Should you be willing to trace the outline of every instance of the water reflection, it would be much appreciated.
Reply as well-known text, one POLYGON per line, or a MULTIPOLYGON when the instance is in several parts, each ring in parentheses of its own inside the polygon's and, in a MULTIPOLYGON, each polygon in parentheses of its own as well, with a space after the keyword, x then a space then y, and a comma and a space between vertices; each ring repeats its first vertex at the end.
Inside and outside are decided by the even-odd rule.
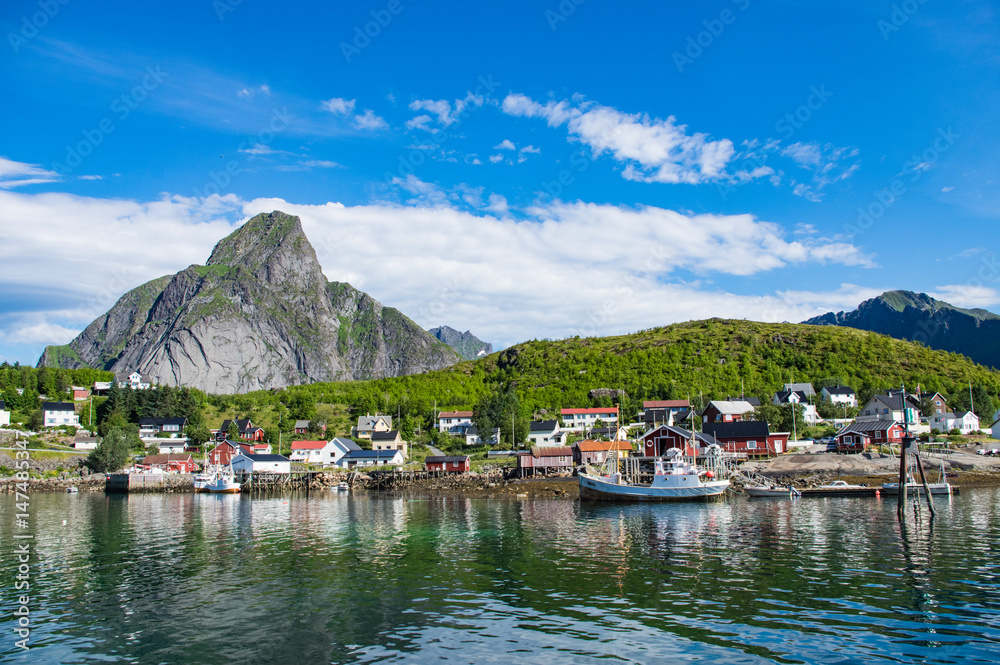
MULTIPOLYGON (((895 520, 895 504, 863 498, 664 505, 591 504, 560 500, 493 501, 464 498, 383 497, 340 493, 258 499, 236 496, 190 495, 107 497, 96 495, 38 495, 32 499, 39 556, 33 567, 39 626, 31 663, 89 662, 109 659, 140 663, 425 661, 490 662, 577 662, 609 658, 630 662, 695 658, 728 662, 871 662, 891 659, 918 662, 995 662, 1000 660, 1000 587, 992 552, 1000 543, 998 492, 983 489, 939 504, 935 523, 895 520)), ((0 538, 10 559, 12 500, 0 503, 0 538)), ((9 590, 14 581, 9 565, 0 570, 0 582, 9 590)), ((11 597, 4 595, 0 610, 11 611, 11 597)), ((4 661, 19 657, 5 644, 4 661)))

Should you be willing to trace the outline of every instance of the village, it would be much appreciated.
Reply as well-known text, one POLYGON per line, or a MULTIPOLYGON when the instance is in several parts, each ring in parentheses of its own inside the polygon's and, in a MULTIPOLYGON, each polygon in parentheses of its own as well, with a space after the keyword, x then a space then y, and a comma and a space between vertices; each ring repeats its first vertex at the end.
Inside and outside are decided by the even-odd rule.
MULTIPOLYGON (((504 440, 498 427, 485 439, 476 428, 474 411, 436 410, 433 428, 452 444, 447 451, 425 443, 405 440, 392 415, 379 413, 358 416, 348 434, 326 437, 327 423, 297 419, 289 441, 269 441, 265 430, 248 418, 228 418, 209 430, 209 439, 199 445, 187 437, 188 421, 184 416, 142 417, 134 424, 147 454, 131 456, 123 470, 129 474, 194 474, 207 465, 226 466, 241 474, 283 474, 324 471, 339 473, 378 470, 424 471, 439 474, 459 474, 502 468, 521 477, 568 475, 586 465, 601 466, 611 456, 650 459, 661 457, 675 447, 696 460, 714 446, 733 463, 766 460, 793 453, 822 452, 857 455, 898 446, 907 434, 936 446, 975 441, 975 436, 1000 439, 1000 410, 985 430, 971 409, 954 413, 943 394, 889 389, 859 404, 855 390, 841 385, 823 386, 817 391, 811 383, 788 383, 764 402, 750 395, 707 401, 701 409, 693 407, 688 399, 644 400, 638 413, 620 413, 620 406, 560 408, 555 418, 531 420, 523 441, 504 440), (774 431, 762 414, 769 407, 789 408, 792 419, 789 431, 774 431), (799 436, 805 432, 824 434, 813 438, 799 436), (831 411, 847 417, 829 417, 831 411)), ((42 430, 76 431, 67 446, 80 453, 96 451, 102 440, 80 423, 79 404, 110 389, 113 382, 98 382, 89 388, 72 386, 74 402, 42 402, 42 430)), ((153 387, 147 378, 136 372, 116 376, 116 388, 140 391, 153 387)), ((10 413, 0 401, 0 427, 10 426, 10 413)), ((1000 454, 993 446, 983 442, 978 452, 983 455, 1000 454)))

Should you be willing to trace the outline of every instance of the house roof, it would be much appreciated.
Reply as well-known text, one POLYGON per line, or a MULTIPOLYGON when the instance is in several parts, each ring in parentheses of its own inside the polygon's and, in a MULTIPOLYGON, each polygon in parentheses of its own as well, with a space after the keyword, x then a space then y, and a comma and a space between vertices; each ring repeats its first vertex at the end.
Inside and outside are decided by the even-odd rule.
POLYGON ((739 415, 755 409, 752 404, 745 400, 714 400, 709 403, 709 406, 714 406, 721 414, 739 415))
POLYGON ((310 425, 310 420, 296 420, 295 422, 294 429, 308 429, 310 425))
POLYGON ((550 432, 556 430, 558 427, 558 420, 546 420, 544 421, 532 421, 530 424, 530 432, 550 432))
POLYGON ((392 416, 377 415, 373 416, 367 415, 358 417, 357 429, 362 430, 370 429, 380 420, 384 421, 391 430, 392 422, 392 416))
POLYGON ((541 457, 549 457, 572 456, 572 449, 569 447, 531 447, 531 455, 536 458, 541 457))
POLYGON ((608 451, 613 449, 629 451, 633 450, 632 444, 627 441, 606 441, 585 440, 572 444, 581 452, 595 452, 608 451))
MULTIPOLYGON (((896 411, 901 411, 904 407, 901 394, 897 393, 893 395, 874 395, 868 404, 874 402, 880 404, 884 407, 896 411)), ((912 401, 913 395, 907 395, 907 406, 910 408, 919 408, 919 405, 912 401)))
POLYGON ((371 441, 394 441, 399 435, 399 431, 395 430, 389 430, 391 431, 379 432, 373 432, 371 441))
POLYGON ((677 399, 673 400, 647 400, 643 401, 643 409, 656 409, 679 408, 685 408, 689 407, 689 401, 686 399, 677 399))
POLYGON ((164 425, 178 425, 182 426, 187 423, 187 418, 183 417, 171 417, 167 418, 159 417, 145 417, 139 418, 138 423, 141 426, 153 426, 160 427, 164 425))
MULTIPOLYGON (((644 439, 653 435, 661 430, 672 433, 680 438, 689 440, 692 434, 690 430, 677 426, 660 425, 655 429, 646 432, 643 436, 644 439)), ((702 432, 695 433, 695 439, 706 445, 718 444, 712 435, 702 432)))
POLYGON ((754 396, 742 396, 740 397, 733 397, 727 398, 727 401, 744 401, 750 404, 755 407, 761 406, 761 402, 759 398, 754 396))
POLYGON ((565 408, 561 409, 561 414, 565 415, 576 414, 596 414, 611 413, 618 414, 618 407, 612 407, 605 408, 601 407, 597 407, 595 408, 565 408))
POLYGON ((474 415, 472 411, 443 411, 439 413, 439 418, 470 418, 474 415))
POLYGON ((775 393, 775 398, 780 404, 788 403, 792 395, 796 395, 801 403, 808 401, 807 395, 803 391, 797 390, 783 390, 775 393))
POLYGON ((73 403, 61 402, 43 402, 42 407, 43 411, 74 411, 75 409, 73 403))
POLYGON ((425 459, 425 464, 430 463, 465 463, 469 461, 469 456, 430 456, 425 459))
POLYGON ((344 459, 392 459, 396 454, 402 455, 400 450, 360 450, 352 450, 345 455, 344 459))
POLYGON ((191 454, 159 454, 157 455, 148 455, 143 459, 142 464, 148 465, 157 464, 165 464, 173 461, 180 462, 184 462, 189 460, 193 461, 191 454))
POLYGON ((291 462, 288 458, 282 455, 272 454, 253 454, 241 453, 240 456, 245 457, 254 462, 291 462))
POLYGON ((783 389, 787 391, 801 391, 807 396, 815 395, 815 391, 811 383, 788 383, 783 385, 783 389))
POLYGON ((346 452, 359 450, 363 450, 353 440, 340 437, 336 437, 330 441, 346 452))
POLYGON ((293 441, 291 445, 291 450, 321 450, 327 446, 329 442, 325 441, 304 441, 293 441))
POLYGON ((862 420, 849 423, 840 429, 834 436, 838 436, 848 433, 862 433, 878 431, 886 431, 894 425, 901 426, 898 420, 862 420))
POLYGON ((826 386, 822 388, 821 392, 824 391, 831 395, 854 395, 855 391, 849 387, 843 386, 826 386))
POLYGON ((766 421, 739 421, 735 422, 716 422, 704 424, 704 431, 712 436, 717 440, 737 438, 753 438, 766 439, 769 434, 769 429, 766 421))
POLYGON ((219 430, 228 431, 230 424, 235 422, 239 431, 245 431, 251 428, 252 424, 250 419, 238 419, 234 420, 230 419, 224 419, 219 430))
POLYGON ((5 404, 1 399, 0 402, 0 410, 5 410, 5 404))

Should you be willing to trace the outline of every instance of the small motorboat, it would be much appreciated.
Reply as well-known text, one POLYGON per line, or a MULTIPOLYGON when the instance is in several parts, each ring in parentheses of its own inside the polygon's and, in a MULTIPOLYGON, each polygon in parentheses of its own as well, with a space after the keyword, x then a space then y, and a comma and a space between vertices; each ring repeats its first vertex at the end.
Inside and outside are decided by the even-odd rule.
POLYGON ((69 486, 71 487, 67 487, 66 492, 69 493, 78 493, 79 489, 78 488, 74 486, 69 486))
POLYGON ((866 485, 853 485, 841 480, 836 480, 826 485, 810 488, 801 489, 801 496, 824 497, 842 496, 851 497, 875 497, 878 493, 879 489, 875 487, 870 487, 866 485))
POLYGON ((744 493, 751 497, 791 498, 800 497, 802 493, 797 489, 790 486, 786 487, 766 486, 751 486, 743 488, 744 493))
POLYGON ((338 491, 347 491, 351 488, 347 482, 340 482, 336 487, 337 492, 338 491))

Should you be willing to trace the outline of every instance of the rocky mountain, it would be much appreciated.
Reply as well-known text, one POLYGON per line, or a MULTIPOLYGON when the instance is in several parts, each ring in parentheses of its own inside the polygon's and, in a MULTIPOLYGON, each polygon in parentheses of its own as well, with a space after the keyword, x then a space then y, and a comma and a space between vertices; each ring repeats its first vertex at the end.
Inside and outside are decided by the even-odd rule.
POLYGON ((455 350, 466 360, 473 360, 493 353, 493 347, 491 343, 484 342, 467 330, 463 333, 448 326, 441 326, 427 331, 433 336, 455 350))
POLYGON ((397 310, 386 307, 349 284, 327 281, 298 218, 277 211, 256 216, 216 245, 205 266, 193 265, 175 275, 158 278, 130 291, 67 346, 46 348, 38 366, 91 367, 117 371, 140 371, 162 385, 185 385, 216 393, 238 393, 320 381, 362 380, 414 374, 458 363, 460 356, 397 310))
POLYGON ((983 309, 963 309, 921 293, 899 290, 886 292, 875 298, 864 301, 856 310, 849 312, 828 313, 802 322, 806 324, 846 326, 879 333, 900 339, 922 342, 931 348, 960 353, 984 365, 1000 368, 1000 316, 983 309))

